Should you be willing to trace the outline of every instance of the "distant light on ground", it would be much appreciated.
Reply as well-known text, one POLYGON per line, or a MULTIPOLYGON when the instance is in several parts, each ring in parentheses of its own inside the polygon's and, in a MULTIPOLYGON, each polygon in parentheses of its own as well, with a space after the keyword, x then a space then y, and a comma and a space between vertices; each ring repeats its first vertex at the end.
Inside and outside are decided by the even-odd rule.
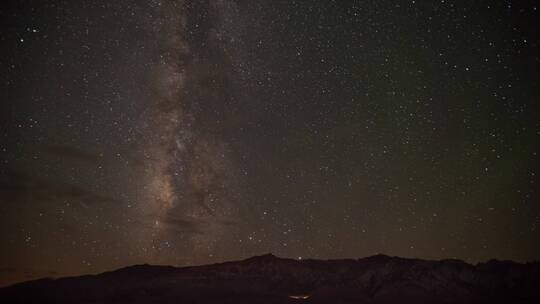
POLYGON ((295 299, 306 300, 304 299, 309 299, 310 297, 310 295, 289 295, 289 298, 295 299))

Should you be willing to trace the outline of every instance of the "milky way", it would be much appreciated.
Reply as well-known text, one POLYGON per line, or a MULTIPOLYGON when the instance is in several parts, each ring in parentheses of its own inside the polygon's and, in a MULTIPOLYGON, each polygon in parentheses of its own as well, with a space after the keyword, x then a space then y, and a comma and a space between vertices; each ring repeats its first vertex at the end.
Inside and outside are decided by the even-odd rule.
POLYGON ((287 258, 357 258, 379 253, 425 259, 459 258, 471 263, 493 258, 526 261, 540 259, 540 156, 540 70, 537 2, 531 1, 501 1, 494 3, 471 1, 260 1, 129 1, 8 1, 1 10, 0 108, 0 285, 38 277, 95 273, 138 263, 190 265, 232 260, 270 252, 287 258))
MULTIPOLYGON (((147 214, 149 223, 145 237, 151 241, 151 249, 157 261, 169 255, 174 257, 180 247, 184 252, 184 263, 193 263, 192 257, 208 256, 212 254, 219 242, 230 242, 231 229, 238 217, 239 202, 238 189, 239 176, 231 156, 232 152, 219 129, 219 121, 213 121, 207 112, 218 104, 227 102, 227 92, 223 84, 216 83, 229 81, 227 73, 219 70, 222 63, 213 62, 206 50, 211 49, 221 50, 225 41, 231 38, 220 28, 220 24, 228 10, 235 10, 233 5, 220 1, 207 5, 186 5, 180 2, 173 2, 157 6, 158 22, 154 29, 158 42, 164 51, 158 65, 152 67, 154 75, 155 99, 151 103, 141 119, 145 129, 141 132, 146 139, 143 150, 146 168, 144 178, 148 178, 145 199, 139 206, 140 214, 147 214), (201 12, 195 10, 202 10, 213 16, 211 22, 201 23, 187 19, 186 14, 192 13, 192 18, 201 12), (192 42, 188 34, 198 30, 202 26, 209 28, 192 42)), ((218 60, 229 60, 224 53, 218 60)))

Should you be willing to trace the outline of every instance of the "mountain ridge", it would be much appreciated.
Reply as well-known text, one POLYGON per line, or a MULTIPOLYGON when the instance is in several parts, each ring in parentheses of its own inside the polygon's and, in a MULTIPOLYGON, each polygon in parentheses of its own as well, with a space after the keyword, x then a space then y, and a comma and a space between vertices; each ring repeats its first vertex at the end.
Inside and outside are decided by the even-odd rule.
POLYGON ((475 264, 470 264, 460 260, 450 259, 436 261, 387 256, 381 254, 358 259, 323 260, 279 258, 272 254, 265 254, 241 260, 196 266, 179 267, 142 264, 129 266, 99 274, 53 279, 43 279, 20 283, 0 289, 0 301, 4 303, 144 303, 247 303, 329 303, 472 303, 476 302, 501 303, 540 303, 540 262, 519 263, 511 261, 491 260, 475 264))

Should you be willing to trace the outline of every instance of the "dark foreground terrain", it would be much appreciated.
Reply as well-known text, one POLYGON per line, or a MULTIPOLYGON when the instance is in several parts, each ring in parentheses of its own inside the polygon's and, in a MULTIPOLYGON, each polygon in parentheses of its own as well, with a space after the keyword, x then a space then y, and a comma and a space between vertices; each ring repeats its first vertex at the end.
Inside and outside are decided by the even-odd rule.
POLYGON ((295 260, 278 258, 272 255, 264 255, 241 261, 203 266, 179 268, 162 266, 139 265, 97 275, 55 279, 45 279, 23 283, 0 289, 0 303, 234 303, 238 304, 245 303, 540 303, 540 263, 521 264, 503 261, 492 261, 474 266, 457 260, 429 261, 391 257, 381 255, 355 260, 295 260))

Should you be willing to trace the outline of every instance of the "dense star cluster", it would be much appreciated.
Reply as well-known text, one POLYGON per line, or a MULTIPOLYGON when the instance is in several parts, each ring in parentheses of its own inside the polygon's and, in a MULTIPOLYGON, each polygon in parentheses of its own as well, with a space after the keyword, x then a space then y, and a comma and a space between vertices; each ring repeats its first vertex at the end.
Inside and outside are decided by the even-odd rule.
POLYGON ((299 258, 356 258, 379 253, 430 259, 458 258, 474 263, 492 258, 525 261, 540 259, 540 46, 538 2, 530 1, 316 1, 170 0, 120 1, 8 1, 0 10, 1 30, 0 88, 0 285, 38 277, 94 273, 137 263, 189 265, 217 262, 270 252, 280 256, 299 258))

